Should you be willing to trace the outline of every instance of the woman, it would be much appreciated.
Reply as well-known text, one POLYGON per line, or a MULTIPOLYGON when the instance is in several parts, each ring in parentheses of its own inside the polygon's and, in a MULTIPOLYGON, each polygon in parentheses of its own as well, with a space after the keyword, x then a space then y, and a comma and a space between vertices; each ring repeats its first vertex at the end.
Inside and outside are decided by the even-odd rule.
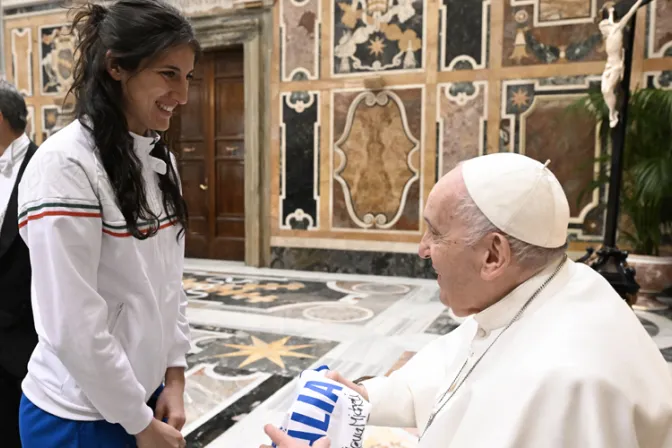
POLYGON ((20 431, 24 448, 75 447, 184 447, 180 430, 185 420, 183 403, 185 356, 190 346, 185 312, 186 300, 181 284, 187 213, 173 159, 156 132, 167 130, 174 108, 185 103, 199 47, 189 22, 175 9, 158 0, 121 0, 108 8, 91 4, 76 14, 72 28, 78 32, 78 53, 72 89, 76 99, 76 120, 48 139, 26 169, 19 191, 19 230, 30 250, 33 273, 33 311, 40 342, 30 359, 20 411, 20 431))

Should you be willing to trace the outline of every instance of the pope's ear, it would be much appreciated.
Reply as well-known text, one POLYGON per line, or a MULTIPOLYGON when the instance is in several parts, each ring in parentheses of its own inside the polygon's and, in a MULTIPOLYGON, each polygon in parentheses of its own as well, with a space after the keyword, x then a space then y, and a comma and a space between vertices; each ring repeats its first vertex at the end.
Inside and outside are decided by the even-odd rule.
POLYGON ((487 281, 491 281, 499 277, 512 262, 512 258, 511 247, 507 238, 500 233, 494 232, 485 237, 484 242, 486 245, 486 249, 481 270, 481 277, 487 281))

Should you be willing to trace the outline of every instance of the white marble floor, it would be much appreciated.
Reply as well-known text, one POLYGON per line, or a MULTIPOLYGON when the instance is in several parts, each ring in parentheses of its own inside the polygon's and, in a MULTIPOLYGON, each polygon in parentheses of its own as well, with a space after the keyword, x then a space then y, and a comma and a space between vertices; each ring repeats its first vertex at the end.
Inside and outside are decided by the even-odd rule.
MULTIPOLYGON (((190 300, 188 316, 193 328, 186 394, 187 422, 184 431, 189 447, 254 448, 268 441, 263 433, 264 423, 280 423, 293 397, 295 377, 303 370, 325 364, 351 378, 367 375, 382 375, 437 337, 449 331, 459 323, 438 300, 438 287, 434 281, 416 279, 257 269, 234 263, 187 260, 185 284, 190 300)), ((412 448, 418 444, 412 430, 369 427, 365 436, 365 448, 412 448)), ((637 313, 668 360, 672 361, 672 314, 637 313)))

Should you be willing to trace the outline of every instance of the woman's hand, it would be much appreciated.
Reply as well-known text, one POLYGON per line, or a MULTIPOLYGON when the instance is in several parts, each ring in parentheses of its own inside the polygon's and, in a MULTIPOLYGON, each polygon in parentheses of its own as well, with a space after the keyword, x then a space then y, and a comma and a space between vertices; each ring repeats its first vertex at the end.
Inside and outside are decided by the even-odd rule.
POLYGON ((167 424, 179 431, 182 429, 186 421, 184 405, 184 389, 185 385, 184 372, 184 368, 169 368, 166 373, 165 386, 158 398, 155 413, 155 419, 162 421, 167 418, 167 424))
POLYGON ((149 426, 144 430, 135 436, 138 448, 186 448, 186 442, 181 433, 176 429, 156 419, 153 419, 149 426))
MULTIPOLYGON (((271 425, 267 425, 263 428, 266 433, 277 446, 277 448, 306 448, 310 446, 303 442, 293 439, 284 432, 277 428, 271 425)), ((330 442, 325 436, 315 442, 312 446, 314 448, 330 448, 331 446, 330 442)), ((261 445, 260 448, 271 448, 269 445, 261 445)))

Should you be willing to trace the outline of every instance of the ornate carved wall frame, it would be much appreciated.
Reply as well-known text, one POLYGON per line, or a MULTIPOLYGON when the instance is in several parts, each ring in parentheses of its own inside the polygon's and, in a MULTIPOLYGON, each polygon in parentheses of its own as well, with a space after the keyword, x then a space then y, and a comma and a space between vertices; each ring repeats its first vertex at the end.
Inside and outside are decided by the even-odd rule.
POLYGON ((261 9, 254 11, 234 11, 223 15, 192 18, 192 22, 204 51, 242 44, 244 48, 245 129, 244 133, 245 145, 244 169, 245 189, 245 264, 257 267, 268 266, 270 262, 270 135, 270 71, 272 44, 272 11, 268 9, 261 9))

